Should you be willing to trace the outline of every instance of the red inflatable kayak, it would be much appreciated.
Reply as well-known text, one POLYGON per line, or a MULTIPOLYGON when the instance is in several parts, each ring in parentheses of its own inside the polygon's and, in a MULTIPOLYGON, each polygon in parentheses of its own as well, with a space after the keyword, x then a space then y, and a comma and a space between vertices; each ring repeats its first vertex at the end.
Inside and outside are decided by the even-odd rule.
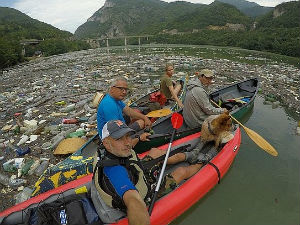
MULTIPOLYGON (((154 206, 151 218, 151 225, 164 225, 169 223, 182 214, 200 199, 218 183, 220 177, 221 180, 230 167, 237 153, 238 153, 241 141, 241 135, 240 128, 237 128, 233 139, 227 143, 211 161, 200 169, 197 173, 186 181, 173 191, 165 196, 157 200, 154 206)), ((92 179, 92 174, 89 175, 68 183, 59 187, 41 194, 4 211, 0 213, 0 224, 17 224, 24 213, 30 208, 36 207, 42 204, 51 202, 57 199, 57 198, 62 192, 65 196, 70 195, 84 191, 89 191, 92 179)), ((177 140, 173 142, 172 148, 192 142, 198 139, 201 133, 196 133, 177 140)), ((127 217, 119 220, 116 224, 124 225, 128 224, 127 217)), ((168 148, 168 144, 158 147, 164 151, 168 148)), ((139 156, 142 157, 147 153, 143 153, 144 154, 139 156)))

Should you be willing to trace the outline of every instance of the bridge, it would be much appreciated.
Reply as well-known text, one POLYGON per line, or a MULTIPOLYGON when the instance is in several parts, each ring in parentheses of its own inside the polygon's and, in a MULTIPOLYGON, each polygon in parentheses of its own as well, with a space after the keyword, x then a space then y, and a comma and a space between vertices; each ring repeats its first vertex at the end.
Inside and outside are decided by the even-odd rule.
POLYGON ((23 46, 22 49, 22 55, 25 56, 25 46, 28 45, 34 45, 38 44, 42 41, 44 40, 32 39, 22 39, 24 40, 20 40, 20 44, 23 46))
POLYGON ((129 35, 127 36, 123 36, 109 37, 101 38, 89 39, 85 40, 90 44, 94 44, 98 46, 96 47, 100 47, 99 41, 106 41, 106 46, 109 47, 109 40, 116 39, 124 39, 124 45, 127 46, 127 40, 130 38, 138 38, 138 42, 140 46, 141 44, 141 38, 146 38, 148 41, 149 37, 155 36, 153 35, 129 35))

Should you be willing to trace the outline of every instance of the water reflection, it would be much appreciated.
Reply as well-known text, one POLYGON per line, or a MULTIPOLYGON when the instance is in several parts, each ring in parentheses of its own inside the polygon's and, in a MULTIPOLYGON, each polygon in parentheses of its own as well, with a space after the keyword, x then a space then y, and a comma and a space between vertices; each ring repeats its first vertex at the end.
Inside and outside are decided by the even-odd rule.
POLYGON ((263 105, 263 98, 257 95, 253 110, 242 120, 245 125, 259 134, 275 147, 279 154, 278 157, 273 157, 261 149, 242 131, 242 141, 239 152, 231 168, 222 180, 220 185, 218 185, 186 212, 171 224, 176 225, 204 224, 207 225, 250 225, 254 224, 265 225, 279 225, 286 224, 293 225, 300 224, 299 212, 300 210, 300 178, 299 174, 300 170, 300 157, 299 153, 300 145, 300 137, 295 134, 295 128, 298 119, 286 113, 285 109, 281 107, 274 109, 269 105, 263 105))

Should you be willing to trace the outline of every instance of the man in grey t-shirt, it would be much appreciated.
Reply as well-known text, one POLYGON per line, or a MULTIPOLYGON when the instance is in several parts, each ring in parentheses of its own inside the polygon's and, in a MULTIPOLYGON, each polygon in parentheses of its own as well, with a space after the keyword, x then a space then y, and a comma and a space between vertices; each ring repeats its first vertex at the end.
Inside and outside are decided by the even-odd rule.
POLYGON ((186 123, 190 128, 194 128, 200 126, 207 117, 211 115, 215 115, 220 114, 228 110, 224 108, 216 108, 211 104, 209 100, 209 96, 207 90, 208 86, 211 85, 214 74, 211 70, 204 69, 200 71, 200 72, 195 79, 189 81, 187 85, 187 90, 188 90, 187 94, 185 98, 183 110, 183 116, 186 123))

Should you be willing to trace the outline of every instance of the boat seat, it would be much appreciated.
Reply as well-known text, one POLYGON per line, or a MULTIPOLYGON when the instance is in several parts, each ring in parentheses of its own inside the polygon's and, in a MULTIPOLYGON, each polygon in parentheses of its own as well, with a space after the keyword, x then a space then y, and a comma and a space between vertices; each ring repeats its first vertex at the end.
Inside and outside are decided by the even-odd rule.
POLYGON ((244 91, 251 93, 255 93, 256 89, 256 87, 251 86, 248 84, 238 84, 238 89, 244 91))
POLYGON ((82 151, 82 156, 87 158, 93 156, 94 156, 95 152, 96 152, 99 145, 98 146, 95 142, 91 141, 82 151))

